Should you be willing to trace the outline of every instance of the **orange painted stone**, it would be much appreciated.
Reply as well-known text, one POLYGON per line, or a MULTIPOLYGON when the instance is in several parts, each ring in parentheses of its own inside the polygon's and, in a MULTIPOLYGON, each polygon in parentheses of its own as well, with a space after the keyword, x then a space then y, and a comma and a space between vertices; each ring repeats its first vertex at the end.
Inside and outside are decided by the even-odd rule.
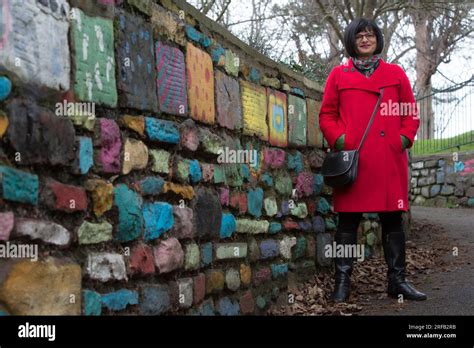
POLYGON ((193 119, 204 123, 211 124, 215 123, 214 81, 214 77, 212 60, 209 54, 188 42, 186 50, 186 63, 189 104, 189 113, 193 119))

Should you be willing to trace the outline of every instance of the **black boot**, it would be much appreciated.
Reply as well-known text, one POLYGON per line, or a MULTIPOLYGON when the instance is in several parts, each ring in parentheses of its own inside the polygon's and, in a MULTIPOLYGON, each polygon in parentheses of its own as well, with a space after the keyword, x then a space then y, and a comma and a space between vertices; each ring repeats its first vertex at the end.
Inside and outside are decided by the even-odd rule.
POLYGON ((388 267, 387 277, 388 279, 388 287, 387 292, 389 297, 398 297, 398 295, 402 294, 404 299, 419 301, 425 300, 428 298, 425 294, 418 291, 410 284, 405 280, 405 235, 403 231, 399 232, 389 232, 383 236, 383 246, 385 257, 388 267))
MULTIPOLYGON (((340 257, 336 257, 335 262, 335 286, 334 291, 331 296, 330 300, 337 303, 341 302, 345 302, 348 298, 350 294, 351 278, 352 271, 354 258, 340 257)), ((336 244, 339 245, 356 244, 356 233, 351 233, 343 232, 341 233, 336 233, 336 244)))

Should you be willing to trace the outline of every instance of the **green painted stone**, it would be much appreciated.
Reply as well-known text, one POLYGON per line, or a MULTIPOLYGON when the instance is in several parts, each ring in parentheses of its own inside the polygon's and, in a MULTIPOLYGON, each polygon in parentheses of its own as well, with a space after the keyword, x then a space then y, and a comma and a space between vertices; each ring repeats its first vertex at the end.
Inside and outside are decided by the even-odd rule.
POLYGON ((369 246, 373 246, 375 243, 376 239, 376 235, 372 232, 371 232, 366 235, 366 241, 369 246))
POLYGON ((111 224, 105 221, 101 223, 91 223, 87 221, 84 221, 77 231, 79 244, 94 244, 108 241, 112 240, 112 232, 113 228, 111 224))
POLYGON ((259 295, 256 300, 256 304, 259 309, 264 309, 266 305, 266 301, 264 297, 260 295, 259 295))
POLYGON ((283 196, 287 197, 291 195, 292 193, 292 182, 291 178, 287 172, 279 172, 275 177, 275 188, 277 192, 283 196))
POLYGON ((225 52, 225 69, 227 73, 236 77, 238 77, 238 75, 240 63, 239 57, 230 50, 228 48, 225 52))
POLYGON ((226 177, 225 175, 226 173, 223 165, 214 165, 214 170, 213 179, 215 184, 227 183, 226 182, 226 177))
POLYGON ((296 244, 294 247, 292 257, 293 255, 293 259, 297 259, 302 257, 305 255, 307 247, 307 242, 305 238, 304 237, 301 237, 297 238, 296 244))
POLYGON ((368 232, 371 228, 371 222, 369 220, 365 220, 367 221, 364 221, 362 225, 362 229, 364 233, 368 232))
POLYGON ((247 243, 220 243, 215 245, 215 252, 217 260, 230 259, 234 259, 245 258, 247 255, 247 243))
POLYGON ((245 233, 254 234, 267 233, 269 228, 269 222, 265 220, 260 220, 240 219, 236 219, 237 226, 236 227, 236 231, 239 233, 245 233))
POLYGON ((327 231, 336 230, 336 225, 333 219, 328 217, 329 218, 325 218, 325 227, 327 231))
POLYGON ((189 178, 189 172, 190 174, 189 167, 189 160, 183 159, 179 159, 176 168, 176 179, 182 183, 187 183, 189 178))
POLYGON ((185 270, 195 270, 199 268, 200 260, 200 251, 199 246, 195 243, 190 243, 185 246, 185 262, 184 266, 185 270))
POLYGON ((151 169, 154 172, 165 174, 169 174, 169 165, 170 153, 164 150, 159 150, 153 149, 149 151, 149 153, 153 160, 152 161, 153 163, 151 169))
POLYGON ((291 215, 295 216, 299 218, 305 218, 308 214, 308 212, 306 204, 303 202, 301 202, 297 204, 297 205, 290 209, 291 215))
POLYGON ((264 199, 264 208, 267 216, 273 216, 277 214, 278 210, 277 202, 275 197, 268 197, 264 199))

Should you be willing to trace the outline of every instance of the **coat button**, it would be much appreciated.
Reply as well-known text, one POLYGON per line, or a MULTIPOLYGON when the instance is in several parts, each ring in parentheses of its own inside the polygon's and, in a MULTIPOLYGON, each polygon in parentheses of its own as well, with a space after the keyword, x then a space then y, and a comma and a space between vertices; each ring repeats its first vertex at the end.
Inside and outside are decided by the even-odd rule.
POLYGON ((344 68, 343 71, 346 72, 349 70, 346 68, 344 68))
POLYGON ((351 73, 352 72, 355 70, 353 66, 351 69, 351 73))
POLYGON ((381 131, 380 134, 383 138, 384 135, 384 131, 381 131))

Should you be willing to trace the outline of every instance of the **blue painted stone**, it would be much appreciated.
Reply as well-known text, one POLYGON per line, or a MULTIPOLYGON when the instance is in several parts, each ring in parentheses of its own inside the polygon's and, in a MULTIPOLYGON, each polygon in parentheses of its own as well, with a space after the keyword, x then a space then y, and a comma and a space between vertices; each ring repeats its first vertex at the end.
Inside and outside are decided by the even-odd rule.
POLYGON ((446 174, 452 174, 454 171, 454 166, 448 165, 446 167, 446 174))
POLYGON ((225 56, 225 49, 218 43, 212 48, 211 53, 212 60, 214 63, 218 63, 222 56, 225 56))
POLYGON ((84 175, 88 173, 89 169, 93 166, 93 146, 92 139, 88 137, 84 137, 80 136, 79 138, 78 136, 79 144, 79 165, 80 173, 84 175))
POLYGON ((152 118, 150 117, 145 117, 145 126, 146 132, 151 141, 158 141, 167 143, 178 144, 180 140, 180 134, 176 123, 171 121, 152 118))
POLYGON ((239 303, 235 300, 231 299, 228 297, 222 297, 218 302, 217 306, 217 310, 221 316, 234 316, 239 315, 240 309, 239 303))
POLYGON ((318 195, 321 193, 324 183, 323 176, 320 174, 315 174, 313 178, 313 194, 318 195))
POLYGON ((161 193, 162 193, 164 185, 164 180, 160 177, 150 177, 152 176, 142 179, 139 183, 140 189, 142 194, 145 195, 157 195, 161 193))
POLYGON ((242 164, 241 166, 241 170, 243 179, 247 182, 250 182, 251 176, 250 170, 248 165, 246 164, 242 164))
POLYGON ((222 218, 220 233, 220 238, 222 239, 231 237, 234 233, 236 229, 236 221, 234 216, 230 213, 223 213, 222 218))
POLYGON ((189 312, 189 315, 196 316, 213 316, 215 315, 215 311, 214 306, 212 299, 208 299, 208 300, 203 301, 201 305, 199 305, 199 307, 191 309, 189 312))
POLYGON ((159 315, 171 309, 170 301, 170 297, 168 287, 164 285, 160 285, 154 286, 145 287, 142 292, 142 299, 140 305, 140 315, 159 315))
POLYGON ((102 310, 101 301, 101 295, 98 293, 94 291, 88 290, 84 290, 83 292, 84 314, 87 316, 96 316, 101 315, 102 310))
POLYGON ((454 172, 460 172, 464 170, 464 163, 462 161, 458 161, 454 163, 454 172))
POLYGON ((186 25, 185 27, 185 31, 188 38, 189 39, 198 43, 199 43, 203 34, 190 25, 186 25))
POLYGON ((319 233, 324 233, 325 231, 325 223, 324 219, 320 216, 319 215, 313 217, 312 220, 313 231, 318 234, 319 233))
POLYGON ((144 204, 143 208, 144 230, 144 240, 147 241, 153 240, 157 238, 164 233, 171 229, 174 224, 174 219, 172 206, 168 203, 164 202, 156 202, 152 203, 148 203, 144 204))
POLYGON ((261 242, 259 246, 260 250, 260 258, 262 259, 266 259, 275 257, 279 255, 279 243, 275 240, 270 240, 272 239, 268 240, 265 240, 261 242))
POLYGON ((441 159, 439 160, 438 161, 438 167, 439 167, 443 168, 446 162, 444 162, 446 161, 441 159))
POLYGON ((267 173, 264 173, 261 177, 261 181, 268 187, 272 187, 274 184, 273 179, 271 175, 267 173))
POLYGON ((209 242, 201 245, 201 254, 201 267, 206 267, 212 263, 213 259, 213 251, 212 244, 213 243, 209 242))
POLYGON ((258 83, 260 82, 260 74, 259 70, 253 67, 251 67, 249 77, 249 79, 251 82, 258 83))
POLYGON ((291 93, 298 95, 304 98, 305 96, 304 91, 299 88, 295 87, 291 89, 291 93))
POLYGON ((302 154, 298 151, 296 151, 294 155, 289 153, 287 155, 287 166, 289 170, 294 170, 298 175, 302 170, 303 172, 303 161, 302 154))
POLYGON ((269 233, 271 234, 275 234, 281 231, 282 230, 282 226, 281 223, 275 222, 271 222, 269 228, 269 233))
POLYGON ((440 193, 441 187, 440 185, 433 185, 432 187, 431 185, 430 192, 430 196, 432 197, 438 195, 440 193))
POLYGON ((0 101, 2 101, 6 99, 9 95, 11 93, 12 85, 10 79, 4 76, 1 76, 0 79, 0 101))
POLYGON ((201 33, 201 37, 199 41, 199 42, 204 48, 208 48, 212 43, 212 39, 207 36, 208 35, 202 34, 201 33))
POLYGON ((286 276, 288 272, 288 264, 286 263, 284 264, 272 264, 271 267, 272 274, 272 278, 275 279, 279 277, 286 276))
POLYGON ((7 311, 3 310, 0 309, 0 317, 5 316, 9 316, 10 315, 7 311))
POLYGON ((117 226, 117 230, 115 236, 115 240, 122 242, 127 242, 135 239, 139 237, 142 231, 143 224, 142 209, 142 198, 137 193, 130 189, 124 184, 119 184, 114 189, 114 205, 117 206, 119 214, 119 222, 117 226))
POLYGON ((311 231, 312 229, 312 224, 309 220, 305 220, 303 221, 299 221, 298 224, 301 229, 306 232, 311 231))
POLYGON ((247 195, 248 207, 248 213, 258 218, 262 215, 263 199, 263 191, 261 188, 257 188, 253 190, 251 189, 249 190, 247 195))
POLYGON ((283 216, 288 215, 290 211, 289 206, 289 201, 284 200, 283 202, 282 200, 281 209, 281 213, 283 216))
POLYGON ((189 177, 192 183, 197 183, 201 181, 202 177, 202 173, 199 161, 195 160, 190 160, 189 163, 189 177))
POLYGON ((436 173, 436 182, 437 184, 441 184, 445 182, 445 173, 442 171, 436 173))
POLYGON ((317 207, 317 211, 321 213, 321 214, 325 214, 329 213, 330 209, 330 206, 326 199, 323 197, 322 196, 319 200, 317 207))
POLYGON ((117 291, 109 293, 102 295, 102 304, 107 308, 111 310, 117 311, 125 309, 129 305, 138 305, 138 293, 135 291, 124 289, 122 289, 117 291))
POLYGON ((0 165, 0 175, 2 182, 3 199, 21 203, 26 203, 34 205, 38 205, 38 199, 39 181, 37 175, 32 174, 14 169, 10 167, 0 165))

